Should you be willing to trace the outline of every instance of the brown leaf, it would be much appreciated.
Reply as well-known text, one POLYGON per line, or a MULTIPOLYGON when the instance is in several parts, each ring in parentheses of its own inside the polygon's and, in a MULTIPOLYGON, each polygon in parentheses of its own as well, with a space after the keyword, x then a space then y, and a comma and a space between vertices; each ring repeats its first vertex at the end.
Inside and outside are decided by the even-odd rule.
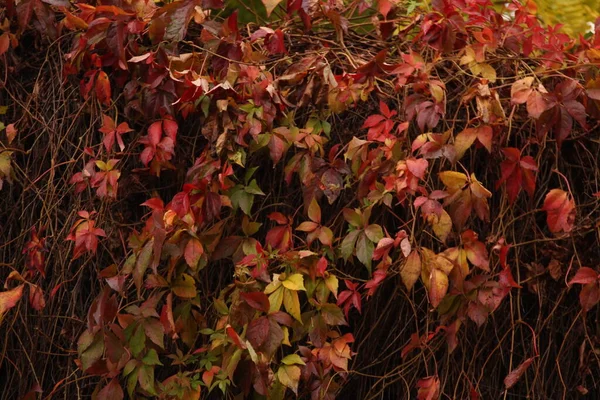
POLYGON ((421 259, 417 251, 413 250, 407 258, 405 263, 400 272, 401 278, 408 291, 411 290, 421 274, 422 265, 421 264, 421 259))
POLYGON ((518 367, 514 369, 505 377, 504 382, 506 389, 509 389, 516 384, 523 374, 528 368, 531 364, 535 358, 529 358, 519 365, 518 367))

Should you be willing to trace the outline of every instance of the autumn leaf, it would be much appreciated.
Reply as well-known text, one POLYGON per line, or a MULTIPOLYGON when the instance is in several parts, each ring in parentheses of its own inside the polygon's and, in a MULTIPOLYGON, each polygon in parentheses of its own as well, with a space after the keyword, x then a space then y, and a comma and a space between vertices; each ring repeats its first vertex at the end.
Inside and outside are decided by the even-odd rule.
POLYGON ((546 196, 542 209, 547 212, 547 222, 551 232, 556 233, 563 231, 567 233, 573 229, 576 213, 574 200, 570 197, 568 193, 560 189, 551 189, 546 196))
POLYGON ((22 296, 24 285, 22 284, 8 291, 0 292, 0 323, 4 315, 7 311, 15 306, 22 296))
POLYGON ((468 230, 463 232, 461 236, 463 243, 464 250, 469 261, 474 265, 480 268, 485 271, 489 272, 489 264, 488 253, 484 243, 478 240, 478 236, 473 230, 468 230))
POLYGON ((476 140, 486 148, 489 153, 492 149, 492 144, 493 132, 491 127, 487 125, 483 125, 476 128, 468 128, 459 133, 456 137, 454 143, 457 159, 462 158, 467 149, 469 149, 476 140))
POLYGON ((280 289, 284 292, 282 293, 283 299, 282 299, 284 307, 288 313, 298 321, 302 324, 301 311, 301 307, 299 299, 298 292, 294 290, 284 289, 280 289))
POLYGON ((240 297, 253 308, 262 311, 268 314, 270 306, 268 298, 265 293, 261 292, 249 292, 247 293, 240 293, 240 297))
POLYGON ((3 187, 3 183, 6 179, 9 183, 12 183, 14 175, 11 158, 13 152, 11 151, 5 150, 0 152, 0 191, 3 187))
POLYGON ((301 370, 299 366, 295 365, 287 365, 285 364, 280 366, 277 372, 277 378, 281 384, 290 389, 297 395, 298 389, 298 385, 300 380, 301 374, 301 370))
POLYGON ((597 305, 600 300, 600 288, 596 282, 592 282, 594 283, 589 283, 584 285, 581 290, 579 298, 580 299, 580 303, 584 311, 587 312, 597 305))
POLYGON ((16 138, 18 131, 15 126, 14 124, 10 124, 6 126, 6 133, 8 141, 8 144, 11 144, 14 139, 16 138))
POLYGON ((505 377, 504 381, 505 389, 509 389, 515 385, 533 362, 534 358, 529 358, 522 363, 514 369, 505 377))
POLYGON ((425 286, 428 290, 430 301, 434 308, 438 306, 448 291, 449 285, 448 275, 453 269, 453 263, 441 254, 436 254, 432 251, 426 248, 422 248, 421 251, 422 259, 421 278, 425 286))
POLYGON ((514 203, 521 189, 524 189, 531 198, 535 190, 536 173, 538 169, 535 160, 530 156, 521 156, 521 152, 515 148, 504 148, 502 151, 507 159, 500 164, 501 172, 501 178, 496 185, 498 187, 505 182, 510 204, 514 203))
POLYGON ((102 228, 96 228, 95 221, 91 217, 96 214, 94 211, 90 213, 86 211, 81 211, 77 214, 82 218, 75 222, 66 240, 73 241, 76 243, 73 252, 73 259, 76 259, 83 255, 86 251, 95 254, 97 250, 98 241, 98 237, 104 237, 107 235, 102 228))
POLYGON ((569 283, 569 285, 576 284, 586 284, 593 283, 598 281, 600 276, 596 271, 591 268, 587 267, 580 267, 574 277, 573 277, 569 283))
POLYGON ((35 310, 40 311, 47 305, 44 298, 44 294, 42 290, 39 286, 30 283, 29 301, 31 305, 35 310))
POLYGON ((525 77, 514 82, 511 87, 511 102, 514 104, 521 104, 526 103, 529 97, 533 90, 531 86, 534 80, 534 77, 525 77))
POLYGON ((293 291, 306 290, 304 286, 304 279, 302 274, 293 274, 288 276, 285 280, 282 281, 282 285, 286 288, 293 291))
POLYGON ((184 253, 184 257, 188 266, 194 270, 197 270, 198 265, 200 261, 200 259, 204 252, 204 249, 201 242, 195 237, 190 238, 185 247, 184 253))
POLYGON ((115 139, 117 143, 121 152, 125 149, 125 145, 122 138, 123 134, 133 131, 125 121, 116 126, 115 122, 110 116, 103 114, 102 116, 103 120, 102 127, 98 130, 105 135, 103 141, 103 143, 107 151, 112 151, 115 141, 115 139))
POLYGON ((103 71, 99 71, 96 78, 95 89, 96 95, 99 101, 104 105, 109 106, 111 102, 111 87, 109 79, 107 74, 103 71))
POLYGON ((197 293, 194 278, 186 273, 182 273, 173 283, 171 287, 172 291, 179 297, 184 298, 195 298, 197 293))
POLYGON ((273 11, 279 4, 283 0, 261 0, 266 9, 267 13, 267 17, 269 17, 273 11))
POLYGON ((436 400, 439 398, 440 382, 439 378, 436 376, 430 376, 419 380, 416 385, 418 389, 417 400, 436 400))
POLYGON ((476 178, 474 174, 469 177, 463 173, 452 171, 444 171, 439 174, 440 179, 445 185, 450 196, 445 198, 444 205, 450 205, 449 212, 453 222, 457 227, 461 228, 466 222, 473 210, 481 220, 486 221, 489 219, 489 208, 487 200, 492 195, 476 178))
POLYGON ((117 378, 113 378, 107 385, 98 392, 97 400, 122 400, 124 397, 124 393, 121 387, 117 378))
POLYGON ((421 259, 417 251, 413 250, 406 259, 404 265, 400 271, 401 278, 408 291, 411 290, 421 274, 421 259))

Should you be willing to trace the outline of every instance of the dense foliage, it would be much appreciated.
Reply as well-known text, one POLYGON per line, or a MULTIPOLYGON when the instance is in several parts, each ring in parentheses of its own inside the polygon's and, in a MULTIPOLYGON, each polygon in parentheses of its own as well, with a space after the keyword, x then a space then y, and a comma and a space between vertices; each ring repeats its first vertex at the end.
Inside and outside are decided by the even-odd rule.
POLYGON ((223 4, 222 0, 180 0, 163 4, 142 0, 83 1, 73 4, 65 0, 9 0, 1 11, 2 105, 3 136, 0 157, 2 276, 5 290, 0 293, 0 327, 3 333, 0 372, 9 377, 2 398, 158 398, 162 399, 237 398, 419 398, 498 398, 503 394, 545 398, 597 391, 599 330, 593 317, 599 308, 600 153, 600 33, 572 38, 535 18, 535 6, 514 1, 499 13, 488 0, 434 0, 428 5, 387 0, 332 1, 263 0, 262 4, 223 4))

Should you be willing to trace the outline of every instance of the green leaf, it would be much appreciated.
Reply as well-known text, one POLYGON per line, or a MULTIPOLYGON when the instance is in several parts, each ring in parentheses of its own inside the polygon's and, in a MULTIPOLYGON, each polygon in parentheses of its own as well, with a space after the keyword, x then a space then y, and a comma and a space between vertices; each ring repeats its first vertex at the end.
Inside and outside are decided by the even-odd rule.
POLYGON ((377 243, 382 239, 384 235, 381 226, 380 226, 376 224, 372 224, 368 226, 367 226, 364 231, 369 240, 375 243, 377 243))
POLYGON ((146 336, 144 332, 144 328, 139 323, 134 329, 134 331, 129 341, 129 347, 133 354, 136 358, 144 349, 145 345, 146 336))
POLYGON ((154 377, 154 367, 149 365, 143 365, 139 367, 138 377, 138 381, 142 389, 149 393, 153 395, 157 395, 154 385, 155 380, 154 377))
POLYGON ((322 305, 320 309, 323 320, 329 325, 339 326, 340 325, 348 325, 344 317, 343 311, 335 304, 327 303, 322 305))
POLYGON ((98 332, 94 335, 89 331, 85 331, 78 341, 78 350, 83 370, 85 371, 101 358, 104 352, 104 342, 102 332, 98 332))
POLYGON ((133 370, 137 367, 139 362, 137 361, 138 360, 132 359, 128 361, 123 370, 123 376, 127 376, 133 372, 133 370))
POLYGON ((138 292, 138 296, 139 298, 142 286, 145 273, 150 264, 152 257, 153 250, 154 238, 148 240, 142 249, 137 257, 136 265, 133 271, 133 276, 134 282, 138 292))
POLYGON ((344 208, 343 213, 344 217, 349 224, 355 227, 359 228, 363 226, 363 217, 360 211, 361 210, 353 210, 348 208, 344 208))
POLYGON ((235 371, 240 360, 242 355, 242 349, 238 348, 237 348, 229 360, 227 364, 226 371, 228 376, 232 379, 235 371))
POLYGON ((245 192, 256 195, 265 195, 258 185, 255 179, 251 181, 249 185, 244 188, 245 192))
POLYGON ((133 394, 137 385, 139 372, 139 367, 136 367, 134 373, 130 373, 127 380, 127 389, 129 396, 130 399, 134 399, 133 394))
POLYGON ((374 248, 374 244, 369 240, 364 232, 361 232, 356 243, 356 253, 357 257, 361 263, 366 266, 369 272, 371 272, 372 264, 372 260, 374 248))
POLYGON ((259 167, 248 167, 246 170, 244 177, 244 182, 247 184, 250 180, 253 175, 259 167))
POLYGON ((241 189, 233 191, 230 197, 234 209, 241 208, 246 215, 250 215, 252 206, 253 205, 254 195, 251 194, 241 189))
POLYGON ((346 262, 352 255, 354 251, 355 244, 357 240, 358 236, 362 231, 356 230, 351 232, 346 236, 342 242, 341 247, 341 256, 346 262))
POLYGON ((150 349, 146 354, 142 360, 142 362, 146 365, 163 365, 159 360, 156 350, 152 349, 150 349))

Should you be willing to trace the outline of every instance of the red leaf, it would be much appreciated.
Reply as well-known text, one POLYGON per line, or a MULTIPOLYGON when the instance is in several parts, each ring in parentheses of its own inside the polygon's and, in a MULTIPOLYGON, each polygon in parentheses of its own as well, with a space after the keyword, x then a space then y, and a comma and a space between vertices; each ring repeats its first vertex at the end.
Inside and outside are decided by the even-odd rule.
POLYGON ((527 109, 529 116, 535 119, 539 119, 542 114, 543 113, 554 106, 554 104, 549 102, 545 99, 544 95, 538 91, 533 91, 527 99, 527 109))
POLYGON ((266 241, 272 248, 281 250, 282 251, 287 251, 291 246, 291 228, 288 226, 277 226, 271 229, 270 229, 266 236, 266 241))
POLYGON ((97 400, 123 400, 124 397, 124 393, 119 383, 117 378, 113 378, 107 386, 106 386, 98 393, 97 400))
POLYGON ((241 339, 237 333, 232 327, 228 325, 226 328, 226 332, 227 334, 239 348, 244 349, 246 349, 246 345, 241 340, 241 339))
POLYGON ((551 232, 556 233, 561 231, 570 232, 573 228, 576 213, 574 200, 564 191, 559 189, 552 189, 546 196, 542 209, 547 212, 547 222, 551 232))
POLYGON ((580 303, 584 311, 587 312, 593 308, 600 300, 600 289, 597 283, 589 283, 584 286, 583 287, 580 293, 580 303))
POLYGON ((519 365, 518 367, 514 369, 505 377, 504 382, 506 389, 509 389, 516 384, 523 374, 528 368, 531 364, 535 358, 529 358, 519 365))
POLYGON ((436 376, 431 376, 419 380, 416 385, 418 389, 417 400, 431 400, 438 399, 440 395, 439 393, 440 387, 440 379, 436 376))
POLYGON ((277 164, 281 159, 284 153, 285 149, 285 142, 277 135, 273 133, 270 138, 268 145, 271 159, 272 159, 274 164, 277 164))
POLYGON ((521 154, 519 150, 515 148, 504 148, 502 150, 507 159, 501 163, 501 178, 496 185, 498 187, 505 182, 510 204, 514 203, 521 189, 524 189, 531 198, 535 190, 535 183, 537 166, 532 156, 526 156, 521 158, 521 154))
POLYGON ((46 303, 44 297, 43 291, 39 286, 31 284, 30 286, 29 301, 31 305, 35 310, 40 311, 45 307, 46 303))
POLYGON ((289 223, 288 219, 286 216, 279 212, 271 212, 267 217, 271 220, 276 222, 281 225, 285 225, 289 223))
POLYGON ((591 268, 587 267, 581 267, 574 276, 569 283, 569 285, 575 284, 587 284, 597 282, 599 274, 591 268))
POLYGON ((262 292, 249 292, 245 293, 241 293, 240 295, 243 300, 254 309, 268 313, 270 306, 268 298, 266 294, 262 292))
POLYGON ((248 325, 246 336, 252 345, 255 349, 260 347, 265 342, 269 335, 270 325, 269 319, 267 317, 263 316, 259 318, 251 321, 248 325))

